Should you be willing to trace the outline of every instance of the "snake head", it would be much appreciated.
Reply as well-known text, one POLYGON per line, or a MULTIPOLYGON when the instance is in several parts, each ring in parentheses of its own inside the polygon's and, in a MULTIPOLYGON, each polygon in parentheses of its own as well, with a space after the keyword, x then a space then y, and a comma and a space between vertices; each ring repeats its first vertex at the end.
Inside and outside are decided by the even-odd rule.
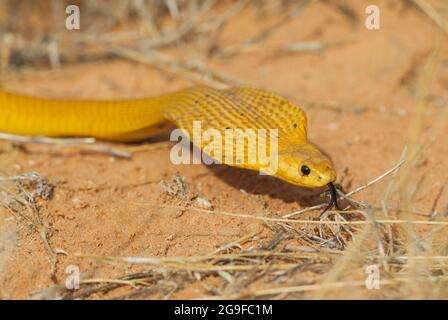
POLYGON ((324 155, 313 144, 301 144, 299 145, 288 146, 285 151, 279 152, 278 161, 278 167, 277 176, 293 184, 308 187, 322 187, 336 180, 336 172, 330 159, 324 155))

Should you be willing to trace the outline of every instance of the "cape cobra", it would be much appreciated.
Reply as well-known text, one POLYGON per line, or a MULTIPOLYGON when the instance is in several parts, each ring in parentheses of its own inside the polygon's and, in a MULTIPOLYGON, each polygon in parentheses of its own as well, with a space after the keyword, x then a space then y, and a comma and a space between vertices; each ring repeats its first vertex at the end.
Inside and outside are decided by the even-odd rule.
MULTIPOLYGON (((331 200, 324 212, 334 205, 338 208, 336 190, 333 184, 337 176, 331 161, 317 148, 307 141, 307 118, 303 110, 280 96, 260 89, 241 87, 219 90, 206 87, 195 87, 166 94, 147 98, 123 100, 79 100, 40 98, 0 91, 0 132, 22 135, 57 136, 86 136, 115 141, 129 141, 143 139, 153 134, 156 127, 167 120, 192 135, 193 121, 200 121, 204 130, 212 128, 223 133, 228 129, 278 129, 278 170, 272 175, 291 184, 309 187, 329 186, 331 200)), ((244 162, 229 165, 249 169, 259 169, 261 165, 257 163, 250 165, 244 162)), ((197 146, 203 151, 203 144, 197 146)))

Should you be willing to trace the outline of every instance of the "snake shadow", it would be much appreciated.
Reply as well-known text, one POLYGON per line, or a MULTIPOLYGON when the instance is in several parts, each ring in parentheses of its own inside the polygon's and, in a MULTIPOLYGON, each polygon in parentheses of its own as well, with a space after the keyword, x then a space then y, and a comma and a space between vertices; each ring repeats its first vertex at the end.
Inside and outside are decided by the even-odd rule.
POLYGON ((311 206, 328 202, 328 199, 322 198, 320 194, 327 189, 326 187, 318 188, 308 188, 289 184, 272 176, 260 175, 258 171, 232 167, 225 165, 212 165, 207 167, 213 174, 230 186, 239 190, 242 189, 249 194, 256 195, 267 195, 272 198, 279 199, 287 203, 298 203, 301 207, 306 206, 311 206))

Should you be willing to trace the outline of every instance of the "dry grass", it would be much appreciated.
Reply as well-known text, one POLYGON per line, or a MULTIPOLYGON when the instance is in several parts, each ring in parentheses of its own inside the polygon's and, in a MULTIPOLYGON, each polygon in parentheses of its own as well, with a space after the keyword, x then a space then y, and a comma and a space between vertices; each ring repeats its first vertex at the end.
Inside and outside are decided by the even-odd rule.
MULTIPOLYGON (((168 298, 179 289, 199 282, 207 293, 206 299, 287 298, 327 298, 334 289, 345 291, 366 286, 364 279, 351 279, 354 270, 363 270, 366 265, 378 265, 382 271, 381 286, 388 286, 387 294, 372 291, 366 298, 448 298, 448 247, 446 243, 448 204, 436 204, 448 190, 442 188, 433 205, 434 211, 416 215, 415 196, 418 185, 412 174, 419 162, 428 156, 427 148, 434 140, 448 115, 447 110, 430 132, 423 132, 422 121, 427 105, 426 97, 429 92, 440 62, 439 51, 435 49, 417 76, 416 99, 406 152, 393 168, 371 182, 342 195, 347 205, 343 212, 329 211, 321 220, 296 219, 306 211, 319 210, 318 206, 284 214, 280 219, 275 213, 258 215, 200 209, 191 205, 165 208, 195 212, 213 220, 213 215, 224 215, 247 219, 261 219, 274 235, 267 246, 260 246, 258 240, 259 234, 249 234, 206 255, 169 257, 102 257, 84 253, 73 254, 79 258, 123 264, 137 264, 145 266, 145 271, 112 279, 88 279, 83 281, 80 290, 73 292, 55 286, 59 298, 86 298, 110 294, 115 298, 168 298), (373 203, 356 200, 351 195, 367 189, 380 180, 389 182, 384 194, 373 203), (318 275, 306 282, 293 283, 293 274, 308 272, 318 275), (133 289, 127 295, 114 296, 113 289, 127 285, 133 289), (223 279, 218 286, 208 285, 204 280, 211 277, 223 279), (425 225, 430 229, 422 234, 418 230, 419 225, 425 225), (436 207, 443 207, 446 211, 436 211, 436 207), (391 197, 399 199, 391 203, 391 197)), ((172 75, 184 77, 194 82, 221 88, 230 85, 249 83, 211 69, 202 61, 186 61, 163 52, 164 48, 201 42, 199 57, 213 55, 230 58, 234 55, 260 50, 264 41, 275 34, 276 28, 298 15, 311 1, 257 1, 259 14, 278 14, 280 7, 283 13, 272 26, 240 44, 224 47, 219 44, 220 31, 244 7, 250 5, 249 1, 236 1, 217 19, 207 19, 207 13, 216 6, 216 1, 162 1, 158 7, 145 2, 108 1, 109 7, 99 1, 78 1, 86 9, 89 28, 67 40, 51 23, 29 34, 30 27, 18 21, 3 21, 0 35, 2 39, 1 64, 4 74, 22 66, 42 66, 48 63, 55 69, 62 63, 104 58, 113 55, 150 65, 172 75), (123 30, 122 26, 131 21, 138 26, 130 30, 123 30), (80 56, 79 52, 90 52, 85 56, 80 56)), ((17 177, 0 177, 0 204, 16 216, 19 222, 31 226, 40 236, 48 251, 51 262, 55 265, 56 255, 48 243, 48 231, 39 213, 40 203, 49 200, 49 186, 45 179, 36 174, 17 177)), ((287 44, 274 50, 318 52, 334 45, 346 45, 357 39, 351 35, 328 43, 316 42, 287 44)), ((429 4, 422 0, 408 1, 415 4, 446 33, 446 23, 429 4)), ((349 19, 356 19, 349 6, 339 1, 329 1, 338 10, 342 10, 349 19)), ((11 6, 12 1, 4 1, 1 5, 10 9, 1 10, 13 17, 15 10, 23 10, 24 0, 18 6, 11 6)), ((40 1, 39 5, 56 11, 57 1, 40 1)), ((158 204, 135 203, 129 205, 154 206, 158 204)), ((309 106, 322 105, 308 101, 309 106)))
POLYGON ((54 274, 56 266, 56 254, 49 243, 48 239, 50 235, 50 231, 48 227, 44 222, 40 213, 42 208, 42 203, 48 201, 52 198, 54 186, 48 182, 48 180, 37 173, 33 172, 19 176, 10 176, 6 177, 0 175, 0 205, 16 217, 19 224, 30 229, 31 231, 36 233, 41 239, 47 252, 51 266, 51 277, 54 274))

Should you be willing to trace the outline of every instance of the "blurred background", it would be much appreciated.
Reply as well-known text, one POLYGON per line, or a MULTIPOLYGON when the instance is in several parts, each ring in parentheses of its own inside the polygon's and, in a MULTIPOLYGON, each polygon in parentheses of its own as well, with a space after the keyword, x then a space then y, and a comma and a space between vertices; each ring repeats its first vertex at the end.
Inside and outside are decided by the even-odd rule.
MULTIPOLYGON (((380 12, 380 30, 369 30, 366 26, 368 1, 332 0, 313 1, 307 0, 239 0, 235 1, 197 0, 130 0, 126 1, 2 0, 0 6, 1 78, 26 70, 53 70, 63 67, 91 63, 118 60, 138 63, 160 71, 156 74, 146 73, 153 83, 150 87, 129 94, 154 94, 166 87, 158 81, 166 82, 167 77, 173 80, 169 85, 173 88, 194 84, 203 84, 218 87, 233 85, 253 85, 270 89, 309 105, 318 104, 329 107, 364 108, 373 104, 382 105, 395 104, 402 82, 411 83, 414 69, 429 53, 434 46, 446 42, 447 1, 400 0, 394 1, 378 1, 380 12), (66 30, 66 7, 71 4, 80 7, 80 30, 66 30)), ((118 85, 125 95, 131 82, 150 82, 140 74, 129 79, 121 78, 118 85)), ((59 95, 76 93, 89 95, 89 89, 81 88, 73 80, 71 92, 63 92, 58 88, 59 95)), ((95 88, 95 92, 102 94, 101 88, 95 88)), ((109 82, 116 82, 113 77, 109 77, 109 82)), ((5 82, 11 85, 14 80, 5 82)))
MULTIPOLYGON (((1 0, 0 5, 0 35, 2 76, 22 70, 39 69, 55 69, 71 65, 118 59, 140 63, 160 71, 164 76, 217 87, 232 85, 254 85, 267 88, 306 102, 342 104, 346 107, 366 107, 372 103, 389 104, 400 87, 400 81, 412 82, 413 68, 426 57, 434 46, 446 42, 447 26, 445 22, 448 10, 446 1, 407 0, 379 1, 380 17, 380 30, 369 30, 366 26, 368 1, 332 0, 313 1, 309 0, 235 0, 151 0, 106 1, 22 0, 13 1, 1 0), (79 30, 66 30, 66 9, 71 3, 80 8, 81 24, 79 30)), ((130 81, 123 79, 119 84, 126 87, 130 81)), ((171 85, 177 87, 175 80, 171 85)))

